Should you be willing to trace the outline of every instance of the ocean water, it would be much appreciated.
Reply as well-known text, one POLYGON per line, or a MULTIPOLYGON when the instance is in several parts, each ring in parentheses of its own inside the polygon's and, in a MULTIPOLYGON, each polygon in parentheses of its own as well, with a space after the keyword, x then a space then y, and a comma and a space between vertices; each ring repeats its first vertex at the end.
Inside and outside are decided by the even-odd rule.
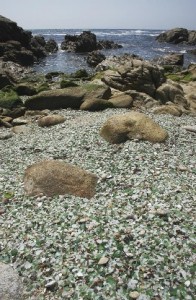
MULTIPOLYGON (((125 53, 136 54, 147 60, 152 60, 153 58, 162 56, 171 53, 171 52, 184 53, 184 65, 185 67, 192 63, 196 63, 196 57, 187 52, 187 50, 196 48, 194 46, 180 45, 174 45, 166 43, 160 43, 156 41, 156 37, 164 30, 154 30, 124 29, 87 29, 96 34, 97 40, 111 40, 123 46, 123 48, 110 50, 102 50, 106 57, 113 55, 119 56, 125 53)), ((87 54, 82 53, 78 54, 65 52, 60 49, 60 43, 64 40, 64 36, 68 34, 75 35, 81 34, 84 29, 41 29, 37 30, 31 30, 34 35, 43 35, 46 40, 52 38, 59 44, 59 50, 57 53, 49 55, 34 66, 35 71, 43 73, 46 73, 54 71, 59 71, 67 73, 71 73, 81 68, 84 68, 90 72, 94 70, 87 65, 86 60, 87 54)))

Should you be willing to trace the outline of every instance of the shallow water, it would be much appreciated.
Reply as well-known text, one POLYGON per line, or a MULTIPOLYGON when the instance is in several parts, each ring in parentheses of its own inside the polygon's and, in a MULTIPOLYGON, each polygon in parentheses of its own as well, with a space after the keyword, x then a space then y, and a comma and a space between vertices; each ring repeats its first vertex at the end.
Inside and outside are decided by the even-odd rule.
MULTIPOLYGON (((156 41, 156 38, 163 30, 155 30, 123 29, 91 29, 91 32, 95 33, 97 37, 97 40, 103 39, 111 40, 123 46, 123 48, 102 51, 105 55, 107 57, 111 55, 121 55, 125 53, 136 54, 148 60, 173 52, 184 53, 184 65, 185 67, 192 63, 196 63, 196 56, 187 53, 187 50, 195 48, 194 46, 180 45, 176 45, 165 43, 160 43, 156 41)), ((67 73, 73 72, 80 68, 84 68, 91 72, 92 70, 86 63, 87 54, 78 54, 70 53, 60 50, 57 53, 50 55, 34 66, 34 69, 38 72, 46 73, 53 71, 61 71, 67 73)), ((69 34, 74 35, 78 35, 82 33, 82 29, 41 29, 37 30, 32 30, 33 35, 43 35, 46 40, 53 38, 58 44, 60 49, 60 45, 63 40, 65 35, 69 34)))

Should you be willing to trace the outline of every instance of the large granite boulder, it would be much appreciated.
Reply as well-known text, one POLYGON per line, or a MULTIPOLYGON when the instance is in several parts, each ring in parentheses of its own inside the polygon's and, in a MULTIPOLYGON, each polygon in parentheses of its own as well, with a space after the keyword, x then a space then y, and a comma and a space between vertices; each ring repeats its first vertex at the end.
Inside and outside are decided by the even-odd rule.
POLYGON ((136 139, 149 141, 153 143, 162 142, 166 140, 168 136, 167 132, 163 129, 149 117, 142 113, 137 112, 133 111, 125 114, 115 115, 109 118, 103 125, 101 129, 100 134, 105 140, 112 144, 117 144, 122 143, 130 139, 136 139))
POLYGON ((97 176, 78 167, 61 161, 51 160, 46 160, 32 165, 27 168, 25 172, 24 181, 24 186, 25 190, 28 195, 37 195, 41 193, 47 196, 64 195, 69 194, 81 197, 90 198, 94 196, 95 192, 96 184, 98 179, 97 176))
POLYGON ((0 262, 0 299, 3 300, 22 300, 24 299, 23 288, 22 282, 16 270, 13 269, 10 265, 0 262))
POLYGON ((85 91, 82 88, 78 87, 73 87, 71 88, 60 89, 54 90, 50 90, 42 92, 34 96, 30 97, 26 100, 25 105, 28 109, 35 110, 51 109, 51 110, 63 108, 70 108, 79 109, 80 106, 85 95, 85 91))
POLYGON ((143 92, 153 97, 156 93, 156 89, 166 80, 162 70, 159 66, 153 64, 147 61, 141 60, 128 55, 120 57, 112 57, 107 59, 97 66, 99 70, 107 70, 102 73, 102 81, 111 87, 121 91, 134 90, 139 92, 143 92))
POLYGON ((183 43, 192 45, 196 45, 196 31, 194 30, 190 31, 184 28, 176 28, 169 30, 160 34, 156 39, 160 42, 164 42, 176 44, 183 43))

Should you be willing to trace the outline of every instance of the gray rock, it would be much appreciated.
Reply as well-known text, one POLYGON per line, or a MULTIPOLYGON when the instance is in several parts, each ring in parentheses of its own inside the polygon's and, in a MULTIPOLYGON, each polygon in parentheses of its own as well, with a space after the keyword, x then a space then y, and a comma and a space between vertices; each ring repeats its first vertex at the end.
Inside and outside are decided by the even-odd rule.
POLYGON ((0 300, 23 300, 23 286, 20 278, 17 272, 9 265, 0 262, 0 300))

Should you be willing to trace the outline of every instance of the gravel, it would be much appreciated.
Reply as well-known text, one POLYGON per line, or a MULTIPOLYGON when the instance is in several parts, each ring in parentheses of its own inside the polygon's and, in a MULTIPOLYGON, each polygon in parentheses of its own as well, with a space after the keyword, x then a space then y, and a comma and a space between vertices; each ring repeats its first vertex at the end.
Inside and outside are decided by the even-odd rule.
POLYGON ((66 119, 65 123, 48 128, 41 128, 34 122, 27 125, 31 132, 11 135, 9 129, 0 128, 0 136, 9 135, 9 138, 0 141, 0 247, 1 261, 12 264, 18 271, 26 288, 24 299, 77 299, 110 300, 137 299, 141 300, 156 299, 194 299, 195 287, 195 234, 195 185, 196 181, 195 150, 195 133, 186 131, 182 126, 194 126, 196 121, 193 117, 185 115, 179 118, 167 115, 149 115, 169 132, 169 139, 163 144, 152 144, 148 142, 135 140, 118 145, 110 145, 99 136, 99 131, 104 121, 112 115, 127 112, 125 109, 109 109, 102 112, 92 112, 65 110, 53 112, 63 115, 66 119), (96 194, 91 200, 68 195, 49 198, 44 196, 29 197, 24 194, 23 179, 25 168, 35 162, 54 158, 71 163, 95 174, 99 177, 96 194))

